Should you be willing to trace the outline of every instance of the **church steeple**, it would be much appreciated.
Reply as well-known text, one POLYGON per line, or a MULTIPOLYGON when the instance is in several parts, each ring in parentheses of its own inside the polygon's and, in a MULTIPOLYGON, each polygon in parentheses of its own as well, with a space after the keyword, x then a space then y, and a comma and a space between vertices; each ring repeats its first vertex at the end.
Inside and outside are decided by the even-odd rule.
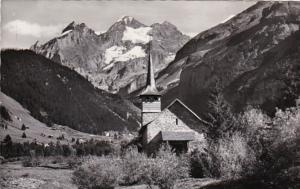
POLYGON ((141 93, 141 97, 143 95, 159 95, 159 93, 156 87, 154 74, 152 58, 151 57, 151 41, 149 44, 148 67, 147 72, 146 89, 141 93))
POLYGON ((147 74, 146 87, 142 93, 141 92, 140 97, 142 100, 142 124, 144 125, 148 123, 155 118, 155 115, 158 115, 159 112, 161 112, 161 96, 156 87, 155 81, 153 64, 151 56, 151 51, 150 53, 151 47, 149 43, 149 54, 148 63, 147 74))

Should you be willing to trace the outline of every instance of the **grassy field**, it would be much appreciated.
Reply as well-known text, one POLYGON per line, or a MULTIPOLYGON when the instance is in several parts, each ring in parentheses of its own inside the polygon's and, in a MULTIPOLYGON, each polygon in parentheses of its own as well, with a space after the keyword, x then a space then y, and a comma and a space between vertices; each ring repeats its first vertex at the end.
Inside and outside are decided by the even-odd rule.
POLYGON ((71 178, 73 170, 69 169, 55 169, 39 167, 23 167, 21 161, 16 161, 18 162, 13 162, 7 163, 0 165, 0 188, 19 189, 32 189, 36 188, 51 189, 72 189, 77 188, 72 182, 71 178))
MULTIPOLYGON (((70 189, 77 189, 78 187, 72 183, 72 177, 73 169, 56 169, 41 167, 24 167, 20 161, 10 162, 0 165, 0 188, 15 189, 70 189)), ((218 180, 207 178, 203 179, 187 179, 178 181, 174 188, 175 189, 192 189, 201 188, 210 184, 219 182, 218 180)), ((148 185, 138 185, 134 186, 120 186, 115 189, 149 189, 148 185)), ((152 186, 152 189, 160 189, 156 186, 152 186)))
MULTIPOLYGON (((73 169, 57 169, 41 167, 24 167, 21 161, 17 161, 15 162, 9 162, 4 164, 0 164, 0 188, 7 189, 72 189, 76 189, 79 187, 72 183, 72 179, 73 169)), ((266 188, 268 189, 274 187, 265 183, 264 184, 258 180, 221 180, 209 178, 203 178, 199 179, 191 178, 187 178, 176 182, 174 189, 199 189, 203 188, 208 189, 225 189, 232 188, 239 189, 266 188)), ((137 185, 133 186, 124 186, 116 187, 116 189, 149 189, 148 185, 137 185)), ((297 188, 298 185, 293 184, 290 188, 297 188)), ((288 189, 289 184, 287 183, 279 188, 281 188, 286 185, 288 189)), ((152 186, 152 189, 160 189, 156 186, 152 186)))

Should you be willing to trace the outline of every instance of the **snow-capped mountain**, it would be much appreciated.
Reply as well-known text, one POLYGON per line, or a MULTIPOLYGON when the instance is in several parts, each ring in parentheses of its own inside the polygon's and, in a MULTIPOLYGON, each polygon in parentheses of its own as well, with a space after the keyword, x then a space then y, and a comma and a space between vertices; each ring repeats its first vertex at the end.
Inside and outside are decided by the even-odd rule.
POLYGON ((73 69, 88 79, 94 86, 107 91, 115 93, 119 92, 123 94, 127 94, 139 89, 144 86, 146 78, 145 76, 149 50, 149 43, 151 40, 151 56, 156 69, 155 72, 157 73, 166 67, 174 58, 176 53, 189 39, 189 37, 181 33, 175 26, 168 22, 158 23, 148 26, 141 23, 132 17, 124 16, 115 23, 105 32, 98 35, 84 24, 71 23, 63 30, 61 35, 43 44, 36 43, 30 48, 34 51, 56 62, 73 69))

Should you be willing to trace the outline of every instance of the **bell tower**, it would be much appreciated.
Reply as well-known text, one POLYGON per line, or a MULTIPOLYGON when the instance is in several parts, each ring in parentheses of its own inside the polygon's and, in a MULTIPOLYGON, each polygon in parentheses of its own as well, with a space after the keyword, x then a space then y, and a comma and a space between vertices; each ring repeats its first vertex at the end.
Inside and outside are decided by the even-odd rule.
POLYGON ((149 52, 148 65, 147 74, 146 87, 142 93, 141 92, 140 96, 142 103, 142 117, 141 115, 142 121, 141 119, 142 126, 146 125, 157 117, 161 111, 161 96, 158 91, 156 87, 155 82, 153 67, 150 50, 150 44, 149 46, 149 52))

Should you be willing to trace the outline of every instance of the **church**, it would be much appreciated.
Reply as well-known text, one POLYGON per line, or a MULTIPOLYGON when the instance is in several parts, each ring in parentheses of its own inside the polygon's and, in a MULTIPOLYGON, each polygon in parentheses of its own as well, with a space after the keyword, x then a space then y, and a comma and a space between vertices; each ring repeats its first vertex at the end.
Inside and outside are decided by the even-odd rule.
POLYGON ((149 154, 155 152, 163 143, 167 143, 174 149, 176 153, 183 153, 192 149, 194 145, 205 142, 205 134, 209 124, 197 115, 180 100, 176 99, 162 110, 161 107, 161 96, 156 87, 153 68, 153 64, 149 52, 146 87, 140 94, 141 104, 141 120, 142 126, 139 133, 142 144, 142 150, 149 154))

